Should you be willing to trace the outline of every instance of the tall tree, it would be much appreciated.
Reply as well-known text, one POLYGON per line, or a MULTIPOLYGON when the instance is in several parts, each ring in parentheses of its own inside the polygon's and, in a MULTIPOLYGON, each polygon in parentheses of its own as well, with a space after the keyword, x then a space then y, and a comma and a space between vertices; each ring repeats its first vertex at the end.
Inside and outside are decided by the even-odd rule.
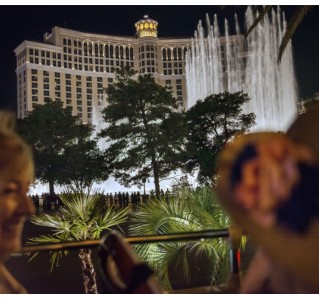
POLYGON ((233 93, 225 92, 218 94, 211 95, 202 100, 198 100, 195 105, 186 112, 186 122, 188 130, 188 139, 185 151, 182 156, 185 169, 190 172, 198 171, 198 180, 203 183, 211 181, 215 173, 215 165, 217 157, 224 144, 231 140, 234 135, 247 131, 251 126, 255 124, 255 117, 254 113, 242 114, 242 105, 250 100, 247 94, 240 92, 233 93))
POLYGON ((155 191, 158 198, 160 195, 160 179, 166 176, 177 167, 175 158, 181 149, 184 128, 183 130, 181 114, 177 112, 176 100, 170 91, 156 83, 154 79, 151 75, 141 75, 134 79, 134 71, 129 68, 122 68, 117 71, 116 76, 116 82, 111 86, 107 88, 108 102, 108 106, 103 110, 102 114, 107 127, 101 131, 101 137, 105 137, 110 144, 107 150, 107 154, 114 164, 114 170, 113 174, 118 181, 126 186, 133 185, 142 185, 143 180, 154 176, 155 191))
POLYGON ((108 174, 105 172, 101 175, 103 163, 99 169, 96 165, 102 161, 98 154, 97 142, 89 140, 94 128, 90 125, 82 125, 80 119, 72 114, 70 107, 64 108, 62 101, 54 101, 50 100, 46 104, 38 106, 23 119, 18 121, 18 130, 25 139, 33 148, 35 163, 36 179, 43 183, 49 183, 50 194, 54 193, 54 184, 68 184, 81 181, 84 182, 84 187, 92 182, 92 177, 99 178, 108 174), (91 163, 93 159, 95 164, 91 163))
POLYGON ((98 183, 105 180, 109 177, 110 170, 110 166, 107 159, 98 145, 98 141, 96 138, 92 138, 94 130, 94 126, 91 124, 79 124, 77 128, 77 136, 72 143, 65 148, 64 155, 65 164, 63 172, 61 175, 61 182, 70 186, 74 191, 81 192, 93 186, 94 181, 98 183))

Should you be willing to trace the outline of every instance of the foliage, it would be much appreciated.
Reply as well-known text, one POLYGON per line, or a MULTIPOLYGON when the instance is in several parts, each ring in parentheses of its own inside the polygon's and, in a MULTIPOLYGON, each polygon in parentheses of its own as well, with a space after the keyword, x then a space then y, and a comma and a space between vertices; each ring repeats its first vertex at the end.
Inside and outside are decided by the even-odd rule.
POLYGON ((113 175, 120 183, 126 186, 135 185, 141 186, 146 179, 150 177, 154 177, 156 195, 159 197, 160 189, 159 182, 160 178, 167 176, 172 170, 176 169, 176 156, 181 150, 182 141, 184 136, 181 115, 177 111, 176 101, 169 90, 156 83, 154 79, 150 74, 134 77, 134 71, 128 67, 117 70, 115 83, 107 88, 108 101, 108 105, 102 112, 104 120, 107 124, 106 128, 102 130, 100 136, 105 138, 110 145, 107 149, 106 153, 113 165, 113 175))
MULTIPOLYGON (((159 200, 157 199, 148 201, 147 204, 141 206, 137 212, 132 216, 132 225, 128 228, 131 235, 146 235, 167 234, 183 232, 191 232, 212 229, 223 229, 228 227, 230 220, 222 211, 217 202, 216 197, 211 188, 205 187, 193 190, 188 188, 181 191, 181 197, 170 199, 168 202, 163 199, 159 200)), ((178 281, 182 281, 186 286, 190 287, 191 275, 196 276, 196 267, 193 263, 199 260, 203 262, 209 272, 211 279, 211 283, 215 283, 225 282, 228 275, 228 268, 227 244, 225 240, 221 239, 206 239, 189 242, 166 242, 160 243, 142 244, 135 246, 137 252, 150 266, 156 273, 163 285, 167 289, 171 289, 174 284, 174 279, 178 278, 178 281)))
MULTIPOLYGON (((60 209, 60 213, 51 215, 52 214, 46 214, 36 215, 31 218, 31 222, 39 226, 51 227, 52 233, 31 238, 28 241, 29 244, 44 244, 77 241, 92 239, 100 239, 102 232, 120 224, 126 221, 129 208, 119 209, 113 206, 105 207, 98 193, 91 195, 84 193, 65 193, 60 196, 63 205, 60 209)), ((53 251, 50 259, 51 269, 59 264, 59 261, 63 256, 68 254, 68 251, 53 251)), ((38 255, 37 252, 34 256, 38 255)))
POLYGON ((242 105, 249 101, 248 95, 241 92, 231 93, 226 92, 218 94, 211 95, 202 100, 198 100, 195 105, 186 112, 186 122, 189 134, 187 144, 185 150, 181 159, 184 163, 184 168, 189 172, 198 171, 198 178, 199 182, 210 182, 215 174, 215 166, 217 157, 220 151, 227 142, 235 135, 247 131, 251 126, 255 124, 255 116, 253 113, 245 114, 242 113, 242 105))
POLYGON ((66 163, 62 174, 63 178, 62 183, 69 185, 74 191, 84 191, 85 188, 91 187, 94 182, 97 183, 108 179, 110 171, 110 166, 107 159, 99 148, 97 141, 97 139, 92 139, 91 137, 93 133, 93 126, 90 124, 78 125, 78 135, 71 145, 65 148, 64 155, 66 163))
POLYGON ((50 193, 54 193, 54 183, 67 184, 76 183, 85 187, 91 184, 93 180, 107 179, 108 175, 102 155, 99 152, 96 141, 90 138, 94 128, 89 124, 83 125, 78 117, 72 116, 72 112, 70 107, 63 108, 63 103, 60 101, 50 101, 43 105, 39 105, 23 119, 18 121, 18 130, 28 143, 32 146, 34 154, 36 171, 36 179, 43 183, 49 183, 50 187, 50 193))

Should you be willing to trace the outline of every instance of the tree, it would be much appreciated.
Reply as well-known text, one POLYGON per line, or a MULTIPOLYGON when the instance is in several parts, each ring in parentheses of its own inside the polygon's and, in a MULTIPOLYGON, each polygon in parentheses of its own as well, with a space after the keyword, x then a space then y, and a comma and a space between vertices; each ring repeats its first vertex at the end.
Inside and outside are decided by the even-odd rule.
POLYGON ((159 183, 160 179, 166 176, 173 170, 177 168, 175 156, 180 152, 183 138, 183 130, 181 114, 177 112, 176 100, 170 91, 156 83, 152 75, 141 75, 134 79, 134 71, 129 68, 122 68, 116 72, 116 82, 111 86, 107 88, 108 101, 108 105, 102 112, 103 118, 107 125, 101 132, 100 136, 105 137, 110 144, 107 150, 107 155, 114 165, 113 174, 116 179, 123 185, 128 186, 132 184, 142 186, 144 180, 150 177, 154 177, 155 191, 158 198, 160 194, 160 187, 159 183))
POLYGON ((253 113, 245 114, 242 113, 242 105, 249 101, 248 95, 241 92, 231 93, 225 92, 219 94, 211 95, 202 100, 198 100, 195 105, 186 112, 186 122, 188 130, 188 140, 186 144, 186 149, 182 155, 182 159, 184 167, 188 172, 198 171, 198 180, 203 183, 210 182, 215 174, 215 166, 217 157, 220 151, 227 142, 235 135, 247 131, 251 126, 255 124, 255 116, 253 113))
POLYGON ((109 178, 110 166, 107 159, 99 148, 97 139, 92 139, 93 127, 91 124, 80 125, 78 127, 78 134, 72 144, 65 148, 64 155, 66 163, 62 175, 63 175, 62 182, 72 187, 72 190, 80 192, 92 186, 94 182, 98 183, 109 178))
MULTIPOLYGON (((119 209, 113 206, 105 207, 103 202, 101 202, 100 194, 91 195, 82 192, 80 193, 65 193, 61 195, 61 200, 64 205, 60 210, 60 214, 46 214, 36 215, 32 217, 31 222, 40 226, 50 227, 53 233, 27 239, 29 244, 43 244, 100 239, 103 231, 112 229, 113 227, 125 222, 130 209, 128 208, 119 209)), ((83 277, 83 282, 86 293, 97 293, 96 277, 96 273, 91 255, 92 253, 91 249, 84 248, 79 250, 79 257, 81 262, 83 277)), ((51 272, 54 266, 58 266, 60 259, 64 256, 68 254, 68 250, 50 251, 51 272)), ((36 252, 31 258, 32 259, 39 254, 36 252)))
MULTIPOLYGON (((193 286, 224 283, 228 277, 229 273, 229 264, 227 252, 227 244, 225 239, 207 239, 192 241, 167 242, 140 244, 135 246, 135 250, 142 258, 152 268, 164 287, 169 290, 172 289, 180 289, 193 286), (205 281, 198 282, 199 276, 201 279, 205 276, 205 281)), ((129 233, 133 235, 140 235, 144 236, 148 235, 169 234, 184 232, 191 232, 203 230, 224 229, 230 226, 230 218, 224 214, 217 201, 216 196, 211 187, 203 187, 198 189, 187 188, 180 190, 181 197, 172 199, 168 202, 163 199, 160 201, 156 200, 151 200, 139 207, 132 217, 129 229, 129 233)))
POLYGON ((63 102, 49 100, 46 104, 38 106, 23 119, 18 121, 18 131, 33 148, 35 163, 36 179, 43 183, 49 183, 50 194, 54 194, 54 183, 65 184, 76 183, 85 186, 90 185, 94 179, 106 179, 108 174, 105 168, 104 160, 98 149, 96 141, 90 139, 93 129, 91 124, 82 125, 78 117, 72 116, 71 107, 63 108, 63 102))

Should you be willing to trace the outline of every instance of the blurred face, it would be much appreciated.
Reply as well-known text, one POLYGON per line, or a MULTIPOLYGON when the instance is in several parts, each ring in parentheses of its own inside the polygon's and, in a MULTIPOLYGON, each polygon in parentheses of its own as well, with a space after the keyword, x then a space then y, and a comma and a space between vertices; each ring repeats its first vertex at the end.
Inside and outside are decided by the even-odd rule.
POLYGON ((27 196, 28 189, 30 184, 33 179, 33 168, 32 163, 26 163, 16 162, 4 169, 0 170, 0 260, 2 260, 12 253, 20 250, 21 246, 21 237, 25 220, 35 212, 32 202, 27 196))

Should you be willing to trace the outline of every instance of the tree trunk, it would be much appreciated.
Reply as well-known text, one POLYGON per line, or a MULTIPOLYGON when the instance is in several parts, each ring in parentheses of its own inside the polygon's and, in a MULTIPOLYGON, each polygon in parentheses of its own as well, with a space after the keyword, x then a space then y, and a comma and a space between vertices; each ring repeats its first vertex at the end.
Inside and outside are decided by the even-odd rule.
POLYGON ((55 181, 51 180, 49 182, 49 191, 50 195, 53 195, 54 193, 54 182, 55 181))
POLYGON ((155 158, 155 154, 154 157, 152 157, 153 174, 154 176, 155 192, 157 199, 160 199, 160 190, 159 179, 159 175, 158 164, 155 158))
POLYGON ((80 249, 79 254, 79 255, 81 262, 83 278, 83 282, 86 295, 87 294, 98 294, 97 287, 96 278, 96 274, 92 260, 91 254, 91 250, 87 249, 80 249))

